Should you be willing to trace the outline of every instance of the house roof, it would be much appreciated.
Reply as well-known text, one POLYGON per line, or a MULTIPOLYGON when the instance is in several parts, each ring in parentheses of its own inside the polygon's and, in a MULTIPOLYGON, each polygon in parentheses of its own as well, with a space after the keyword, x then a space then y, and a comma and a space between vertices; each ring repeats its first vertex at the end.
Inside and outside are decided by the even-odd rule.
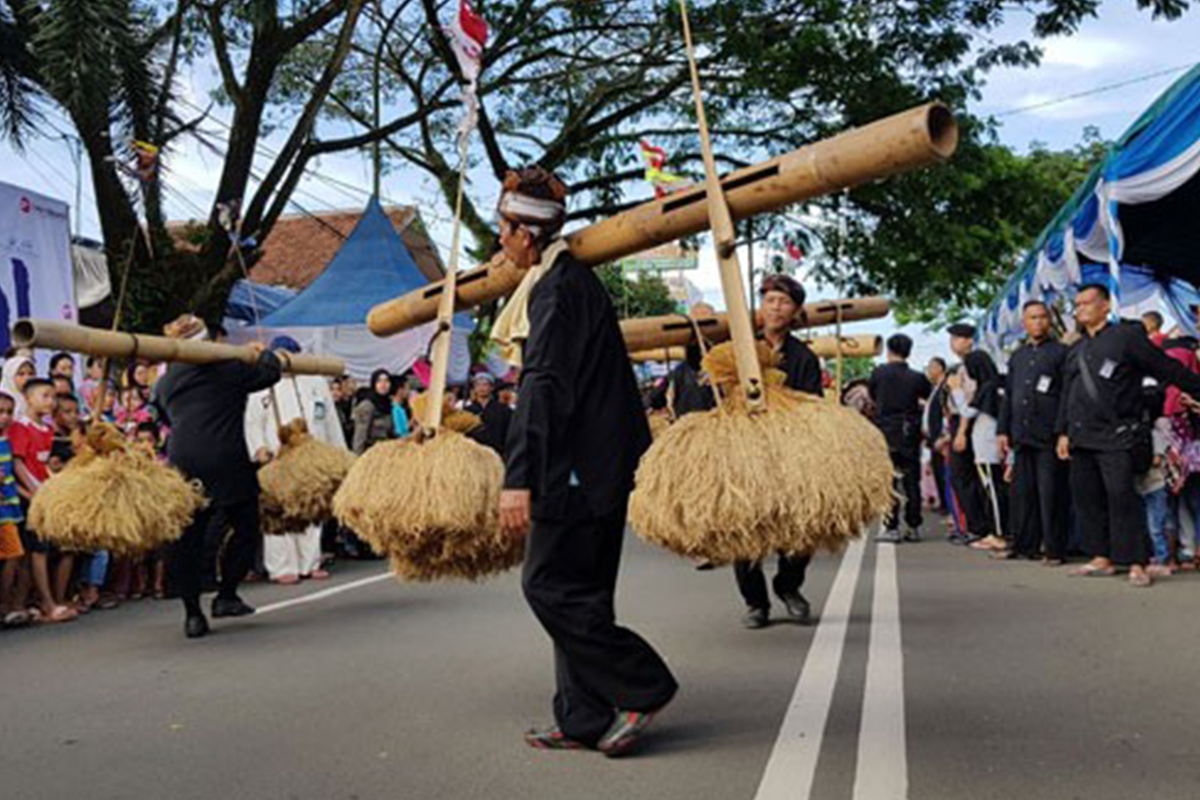
MULTIPOLYGON (((341 209, 303 214, 287 214, 280 217, 263 244, 261 257, 251 270, 250 277, 254 282, 303 290, 322 274, 361 219, 364 210, 341 209)), ((410 252, 417 267, 428 281, 440 280, 444 275, 444 267, 436 247, 427 233, 416 206, 383 206, 384 212, 410 252)))

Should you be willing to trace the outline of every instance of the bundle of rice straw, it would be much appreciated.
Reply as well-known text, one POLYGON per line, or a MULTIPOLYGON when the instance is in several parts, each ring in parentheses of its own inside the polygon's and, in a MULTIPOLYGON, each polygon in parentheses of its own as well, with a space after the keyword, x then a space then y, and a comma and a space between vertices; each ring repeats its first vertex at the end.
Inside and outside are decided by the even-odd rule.
POLYGON ((199 483, 188 481, 175 469, 156 460, 152 453, 128 442, 117 428, 107 424, 96 424, 76 444, 76 455, 59 474, 52 476, 35 495, 29 511, 29 524, 40 536, 69 552, 91 552, 107 550, 116 555, 132 555, 156 549, 179 538, 205 500, 199 483))
POLYGON ((652 438, 657 439, 671 424, 671 419, 666 413, 650 413, 647 419, 652 438))
POLYGON ((893 497, 892 467, 885 441, 877 429, 857 413, 831 402, 787 389, 776 358, 765 345, 759 344, 767 395, 767 411, 751 416, 738 387, 732 345, 723 343, 705 357, 704 368, 725 398, 718 409, 683 416, 660 435, 642 459, 630 503, 630 522, 641 537, 681 555, 722 563, 763 558, 775 551, 792 554, 839 550, 847 540, 860 536, 865 526, 890 511, 893 497))
MULTIPOLYGON (((504 471, 499 455, 464 435, 481 424, 478 416, 460 411, 448 412, 435 436, 422 440, 418 436, 378 443, 357 460, 334 498, 334 515, 380 554, 387 555, 397 576, 418 582, 452 578, 475 580, 506 570, 522 562, 523 540, 505 535, 499 529, 498 506, 504 471)), ((413 401, 414 417, 423 419, 423 396, 413 401)))
POLYGON ((301 532, 313 524, 321 523, 332 516, 333 497, 356 459, 350 451, 318 440, 311 435, 304 419, 296 418, 279 429, 280 453, 260 470, 258 476, 262 491, 260 498, 260 515, 263 533, 276 534, 301 532))

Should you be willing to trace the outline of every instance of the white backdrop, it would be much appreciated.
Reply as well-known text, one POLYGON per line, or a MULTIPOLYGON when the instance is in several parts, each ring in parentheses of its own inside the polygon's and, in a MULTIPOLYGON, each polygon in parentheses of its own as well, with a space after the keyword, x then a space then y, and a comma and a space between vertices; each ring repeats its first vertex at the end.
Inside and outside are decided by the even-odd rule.
MULTIPOLYGON (((76 321, 76 308, 71 258, 68 206, 64 203, 0 181, 0 353, 9 346, 11 325, 20 317, 27 316, 49 319, 76 321)), ((45 354, 40 354, 39 363, 44 363, 45 354)))

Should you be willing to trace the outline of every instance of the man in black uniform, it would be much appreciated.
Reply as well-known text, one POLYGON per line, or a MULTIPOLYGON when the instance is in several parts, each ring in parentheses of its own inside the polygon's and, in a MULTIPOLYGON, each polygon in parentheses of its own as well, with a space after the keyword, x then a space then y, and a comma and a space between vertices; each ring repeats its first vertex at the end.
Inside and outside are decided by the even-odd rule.
POLYGON ((895 471, 898 475, 905 499, 904 517, 905 529, 903 537, 900 532, 900 502, 898 497, 877 540, 884 542, 919 541, 922 521, 922 501, 920 485, 921 467, 920 447, 921 435, 921 404, 930 397, 932 386, 924 374, 909 368, 907 361, 913 346, 911 338, 903 334, 895 334, 887 340, 887 363, 876 368, 869 379, 868 388, 877 409, 876 424, 884 434, 895 471))
POLYGON ((1070 574, 1087 576, 1115 574, 1117 567, 1128 567, 1131 585, 1144 588, 1152 583, 1145 567, 1149 559, 1149 540, 1144 502, 1135 489, 1135 475, 1150 465, 1135 463, 1151 453, 1147 445, 1150 434, 1143 415, 1142 385, 1145 377, 1154 377, 1162 386, 1173 385, 1192 396, 1200 396, 1200 378, 1153 345, 1139 322, 1111 322, 1111 296, 1104 285, 1085 285, 1075 296, 1075 311, 1083 336, 1066 358, 1064 399, 1059 409, 1057 450, 1060 458, 1070 461, 1070 487, 1090 561, 1070 574))
MULTIPOLYGON (((822 378, 819 360, 807 345, 791 334, 792 326, 805 301, 806 293, 799 282, 785 274, 771 274, 764 279, 760 289, 763 338, 781 357, 780 369, 786 374, 785 385, 792 389, 820 396, 822 392, 822 378)), ((791 617, 802 624, 811 623, 811 606, 800 592, 811 558, 809 554, 781 554, 772 587, 791 617)), ((739 561, 734 564, 738 588, 747 607, 742 619, 743 625, 750 629, 764 628, 769 622, 770 601, 761 562, 739 561)))
POLYGON ((645 640, 615 622, 614 597, 629 498, 636 466, 651 440, 638 389, 609 296, 594 272, 574 259, 562 241, 551 242, 565 218, 565 186, 547 171, 535 168, 507 175, 499 207, 502 248, 515 265, 530 272, 497 324, 498 335, 509 343, 523 339, 520 398, 507 439, 505 487, 500 500, 501 527, 508 535, 529 535, 522 583, 526 600, 555 645, 558 689, 554 699, 555 727, 526 733, 527 744, 540 749, 594 748, 612 756, 628 751, 655 714, 672 699, 678 686, 665 663, 645 640), (522 313, 522 296, 527 298, 527 313, 522 313))
MULTIPOLYGON (((186 612, 185 632, 188 638, 200 638, 210 631, 200 603, 206 529, 213 523, 231 527, 233 532, 222 551, 219 592, 212 605, 213 618, 251 615, 255 610, 241 600, 236 591, 252 565, 259 529, 258 505, 260 489, 255 468, 247 448, 244 425, 248 395, 274 385, 281 377, 281 364, 275 355, 260 345, 252 345, 260 351, 256 365, 233 361, 201 365, 173 363, 155 388, 157 404, 171 430, 168 446, 169 461, 187 477, 201 482, 209 504, 197 514, 171 552, 173 581, 179 592, 186 612)), ((204 323, 189 315, 167 326, 167 335, 179 338, 205 338, 204 323)))
POLYGON ((513 413, 512 409, 497 399, 494 390, 494 378, 490 373, 482 372, 473 377, 473 386, 476 399, 466 405, 465 410, 480 417, 484 425, 471 435, 476 441, 492 449, 503 458, 505 454, 505 445, 513 413))
POLYGON ((1051 337, 1050 316, 1044 303, 1033 299, 1023 306, 1023 323, 1027 339, 1010 357, 998 425, 998 442, 1002 455, 1013 452, 1015 457, 1011 495, 1013 543, 1009 556, 1034 559, 1044 550, 1044 564, 1060 567, 1065 561, 1067 548, 1067 470, 1055 451, 1055 433, 1063 391, 1063 371, 1068 348, 1051 337))

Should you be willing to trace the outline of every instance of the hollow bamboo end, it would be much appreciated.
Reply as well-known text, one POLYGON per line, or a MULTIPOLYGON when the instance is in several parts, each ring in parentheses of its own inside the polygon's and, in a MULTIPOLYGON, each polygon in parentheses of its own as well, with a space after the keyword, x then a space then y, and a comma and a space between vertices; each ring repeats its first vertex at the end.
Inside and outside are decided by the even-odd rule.
POLYGON ((959 140, 959 130, 957 120, 949 107, 941 103, 933 103, 927 107, 925 118, 925 125, 928 137, 932 148, 940 158, 947 159, 953 155, 957 148, 959 140))
POLYGON ((22 319, 17 321, 12 330, 11 339, 13 346, 19 348, 26 348, 34 346, 36 335, 36 327, 33 321, 28 319, 22 319))

